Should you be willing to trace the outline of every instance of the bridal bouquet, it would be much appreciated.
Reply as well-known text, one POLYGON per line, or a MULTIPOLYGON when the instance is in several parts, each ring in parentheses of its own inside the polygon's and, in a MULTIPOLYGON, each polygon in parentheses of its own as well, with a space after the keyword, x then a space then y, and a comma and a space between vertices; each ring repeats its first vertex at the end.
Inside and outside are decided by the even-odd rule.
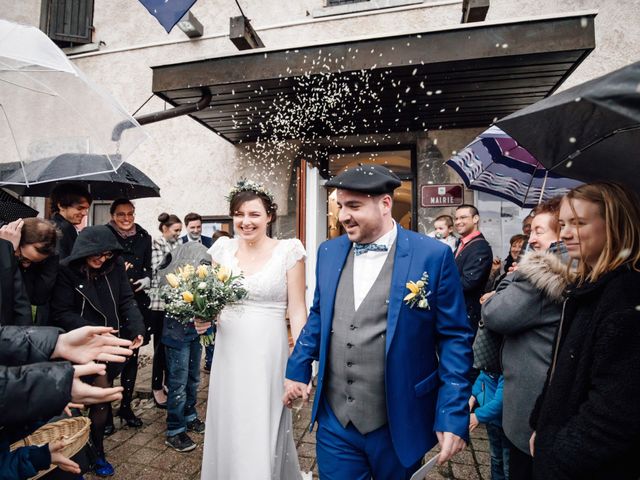
MULTIPOLYGON (((240 282, 242 275, 233 276, 228 268, 220 265, 213 266, 201 265, 195 267, 188 264, 165 276, 168 284, 162 287, 161 296, 165 303, 165 311, 183 324, 191 324, 200 319, 204 321, 212 321, 226 305, 240 301, 247 295, 247 291, 242 286, 240 282)), ((212 345, 215 335, 206 333, 200 336, 200 341, 203 346, 212 345)))

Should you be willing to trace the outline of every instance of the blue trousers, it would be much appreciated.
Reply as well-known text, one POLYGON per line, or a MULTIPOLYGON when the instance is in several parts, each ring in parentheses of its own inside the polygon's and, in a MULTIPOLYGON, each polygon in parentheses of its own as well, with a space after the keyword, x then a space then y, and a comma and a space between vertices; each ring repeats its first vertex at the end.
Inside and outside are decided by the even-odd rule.
POLYGON ((394 450, 389 429, 387 425, 367 434, 361 434, 350 422, 345 429, 335 416, 327 402, 322 399, 318 414, 318 427, 316 435, 316 446, 319 475, 322 480, 370 480, 373 476, 374 480, 408 480, 411 476, 420 466, 420 461, 408 468, 402 465, 394 450))
POLYGON ((499 426, 490 424, 486 424, 486 428, 489 440, 491 456, 491 480, 509 480, 509 466, 510 444, 504 433, 503 429, 499 426))
POLYGON ((167 374, 168 399, 167 404, 167 436, 172 436, 186 431, 186 425, 197 418, 196 405, 198 388, 200 377, 199 369, 201 356, 201 346, 198 336, 194 339, 186 342, 177 347, 165 345, 167 374))

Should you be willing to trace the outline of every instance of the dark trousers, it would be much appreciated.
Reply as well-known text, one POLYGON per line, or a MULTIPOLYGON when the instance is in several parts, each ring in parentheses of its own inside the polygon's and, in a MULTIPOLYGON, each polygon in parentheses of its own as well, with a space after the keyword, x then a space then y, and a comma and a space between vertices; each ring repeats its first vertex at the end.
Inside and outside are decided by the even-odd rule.
POLYGON ((509 476, 510 480, 532 480, 533 478, 532 470, 533 464, 533 457, 523 452, 512 444, 510 447, 509 468, 509 476))
POLYGON ((322 400, 318 415, 318 429, 316 435, 316 442, 317 458, 320 478, 324 480, 369 480, 373 477, 377 480, 409 480, 411 476, 420 466, 419 462, 408 468, 403 466, 396 454, 392 443, 390 431, 387 425, 367 434, 361 434, 351 423, 344 429, 325 400, 322 400))
POLYGON ((162 390, 166 380, 166 363, 165 350, 164 346, 161 342, 165 312, 163 311, 149 310, 149 316, 150 320, 149 324, 150 332, 153 336, 153 340, 154 352, 152 366, 152 390, 162 390))
POLYGON ((186 431, 186 425, 197 418, 196 405, 198 388, 200 375, 199 369, 202 352, 199 337, 186 342, 178 347, 165 346, 167 365, 167 384, 168 388, 167 415, 167 436, 173 436, 186 431))
POLYGON ((130 357, 126 361, 120 377, 123 389, 122 396, 122 400, 120 406, 120 411, 127 411, 131 409, 131 402, 133 398, 134 389, 136 381, 138 369, 138 356, 139 350, 135 349, 130 357))
POLYGON ((205 348, 205 366, 209 371, 211 367, 214 351, 214 344, 210 344, 212 345, 207 345, 205 348))
POLYGON ((491 457, 491 480, 509 480, 509 456, 511 444, 504 434, 502 427, 490 424, 486 424, 486 428, 489 440, 491 457))

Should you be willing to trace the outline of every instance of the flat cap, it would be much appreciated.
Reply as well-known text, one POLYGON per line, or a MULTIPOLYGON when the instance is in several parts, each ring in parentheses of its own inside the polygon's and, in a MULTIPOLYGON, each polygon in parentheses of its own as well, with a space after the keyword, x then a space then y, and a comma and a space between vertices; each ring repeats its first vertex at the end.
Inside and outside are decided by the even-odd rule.
POLYGON ((328 188, 336 188, 361 192, 371 194, 384 194, 391 193, 402 184, 399 177, 384 166, 373 164, 361 164, 357 167, 351 168, 336 176, 329 180, 324 186, 328 188))

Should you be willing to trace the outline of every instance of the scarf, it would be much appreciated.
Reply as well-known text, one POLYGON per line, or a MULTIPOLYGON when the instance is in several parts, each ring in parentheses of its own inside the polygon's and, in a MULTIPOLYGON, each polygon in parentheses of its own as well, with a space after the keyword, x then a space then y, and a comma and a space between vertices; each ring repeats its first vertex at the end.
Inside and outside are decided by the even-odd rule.
POLYGON ((136 225, 135 223, 132 228, 128 230, 123 230, 119 229, 115 222, 111 220, 110 219, 109 224, 121 237, 126 239, 126 238, 134 236, 137 232, 136 225))

